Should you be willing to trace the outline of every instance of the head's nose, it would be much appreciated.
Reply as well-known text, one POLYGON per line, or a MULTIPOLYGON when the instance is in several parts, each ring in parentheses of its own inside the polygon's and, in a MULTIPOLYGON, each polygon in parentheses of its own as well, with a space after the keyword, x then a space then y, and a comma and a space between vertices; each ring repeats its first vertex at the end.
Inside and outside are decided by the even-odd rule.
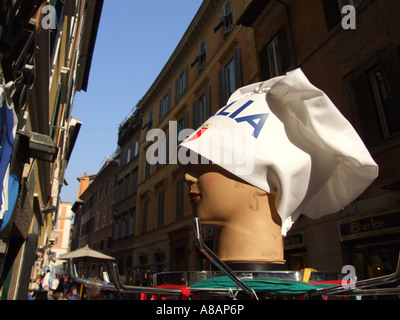
POLYGON ((188 173, 187 172, 184 176, 185 181, 188 186, 191 186, 197 183, 197 178, 194 177, 188 173))

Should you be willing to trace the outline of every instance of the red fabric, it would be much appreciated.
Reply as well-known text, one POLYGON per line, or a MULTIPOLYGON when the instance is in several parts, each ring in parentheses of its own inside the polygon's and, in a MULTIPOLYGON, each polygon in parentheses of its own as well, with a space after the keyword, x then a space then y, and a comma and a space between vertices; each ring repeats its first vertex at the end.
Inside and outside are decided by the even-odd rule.
MULTIPOLYGON (((157 286, 156 288, 172 289, 176 289, 181 290, 182 300, 189 300, 190 296, 190 288, 185 286, 171 285, 166 284, 166 285, 157 286)), ((162 300, 166 300, 166 296, 168 296, 168 294, 159 294, 155 295, 152 295, 152 300, 157 300, 161 299, 162 300)), ((148 294, 141 294, 140 299, 141 300, 148 300, 148 294)))
MULTIPOLYGON (((322 284, 329 284, 338 285, 342 285, 342 281, 323 281, 319 282, 311 283, 311 285, 322 284)), ((342 300, 349 300, 349 297, 347 296, 343 296, 342 300)), ((325 300, 328 300, 328 296, 323 296, 324 301, 325 300)), ((350 281, 350 283, 354 283, 357 281, 350 281)))
POLYGON ((310 283, 311 285, 324 284, 328 284, 341 285, 342 283, 342 281, 320 281, 322 282, 318 282, 310 283))

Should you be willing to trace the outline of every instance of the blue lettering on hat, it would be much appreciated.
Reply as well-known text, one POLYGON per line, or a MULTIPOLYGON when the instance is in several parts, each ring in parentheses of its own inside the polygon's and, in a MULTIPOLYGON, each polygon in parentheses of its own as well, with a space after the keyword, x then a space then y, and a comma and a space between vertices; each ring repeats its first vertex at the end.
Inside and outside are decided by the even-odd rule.
POLYGON ((257 139, 269 115, 268 113, 266 114, 260 114, 252 115, 240 118, 236 118, 235 121, 240 122, 248 122, 252 127, 253 125, 254 129, 253 136, 257 139), (255 122, 256 119, 259 119, 258 123, 255 122))
POLYGON ((254 129, 253 136, 257 139, 270 113, 260 114, 256 114, 238 118, 239 114, 243 112, 247 108, 255 102, 253 100, 249 100, 243 105, 235 111, 231 113, 227 111, 227 110, 238 101, 235 101, 228 105, 216 114, 215 116, 228 116, 233 119, 238 123, 242 122, 246 122, 250 124, 254 129), (258 122, 255 121, 258 120, 258 122))

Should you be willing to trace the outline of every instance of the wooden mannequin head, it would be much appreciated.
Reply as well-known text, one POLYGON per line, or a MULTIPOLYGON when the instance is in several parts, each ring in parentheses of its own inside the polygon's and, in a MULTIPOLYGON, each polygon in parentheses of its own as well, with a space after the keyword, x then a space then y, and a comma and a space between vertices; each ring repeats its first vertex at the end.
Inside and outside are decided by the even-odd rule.
POLYGON ((216 232, 214 243, 214 251, 223 262, 240 263, 284 263, 283 254, 283 244, 281 232, 281 220, 275 208, 273 196, 247 183, 215 164, 196 164, 185 167, 185 181, 190 186, 189 196, 191 200, 194 215, 200 218, 203 225, 209 225, 214 227, 216 232))

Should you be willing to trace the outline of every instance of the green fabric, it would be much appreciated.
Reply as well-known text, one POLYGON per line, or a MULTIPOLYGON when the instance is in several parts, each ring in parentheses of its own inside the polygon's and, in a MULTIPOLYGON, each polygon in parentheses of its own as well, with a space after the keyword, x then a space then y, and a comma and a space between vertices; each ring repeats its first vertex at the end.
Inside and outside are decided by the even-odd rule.
MULTIPOLYGON (((263 291, 267 292, 271 294, 306 294, 314 291, 319 288, 333 286, 332 284, 327 284, 323 285, 317 287, 305 282, 299 281, 282 279, 274 278, 261 278, 251 279, 243 278, 244 283, 251 289, 258 291, 263 291)), ((191 292, 196 292, 196 289, 229 289, 236 290, 237 286, 228 276, 222 276, 201 281, 190 286, 191 292)))

